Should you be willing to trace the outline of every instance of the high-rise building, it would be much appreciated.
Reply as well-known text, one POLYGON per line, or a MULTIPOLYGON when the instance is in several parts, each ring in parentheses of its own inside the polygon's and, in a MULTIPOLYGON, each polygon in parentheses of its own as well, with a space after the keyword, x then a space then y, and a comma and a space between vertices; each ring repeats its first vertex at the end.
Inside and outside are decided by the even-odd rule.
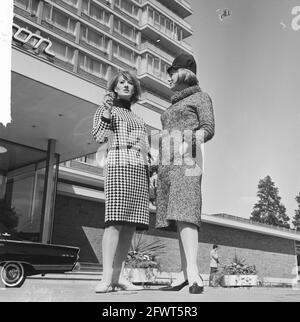
POLYGON ((94 113, 104 94, 110 78, 117 70, 133 70, 142 84, 142 97, 133 110, 142 116, 151 130, 160 128, 160 114, 169 106, 171 92, 168 85, 166 71, 176 54, 183 52, 191 53, 191 46, 185 41, 192 33, 192 28, 184 19, 193 13, 190 4, 185 0, 14 0, 13 36, 12 41, 12 123, 5 127, 0 125, 0 144, 4 153, 0 153, 0 197, 5 200, 5 207, 13 207, 19 218, 14 221, 13 210, 9 224, 0 223, 2 231, 8 230, 21 238, 36 241, 75 245, 81 246, 81 261, 97 262, 98 252, 94 248, 101 235, 104 213, 103 171, 95 153, 100 146, 93 141, 90 133, 94 113))

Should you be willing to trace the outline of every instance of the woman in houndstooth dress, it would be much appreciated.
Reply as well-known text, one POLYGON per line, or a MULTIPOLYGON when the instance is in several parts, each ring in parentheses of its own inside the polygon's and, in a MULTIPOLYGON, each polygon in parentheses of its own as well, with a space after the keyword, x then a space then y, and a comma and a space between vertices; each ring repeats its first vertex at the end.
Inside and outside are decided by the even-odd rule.
POLYGON ((122 276, 126 256, 129 250, 133 234, 136 228, 147 229, 149 224, 149 198, 148 175, 148 138, 144 121, 131 111, 131 105, 137 101, 140 94, 140 87, 139 82, 134 75, 126 71, 117 74, 112 80, 108 89, 109 93, 105 97, 103 102, 95 113, 92 134, 97 142, 108 142, 107 162, 105 168, 105 195, 106 199, 105 216, 105 228, 102 245, 103 261, 103 280, 96 286, 96 292, 100 293, 107 292, 112 288, 118 287, 124 290, 135 290, 140 289, 125 280, 122 276))

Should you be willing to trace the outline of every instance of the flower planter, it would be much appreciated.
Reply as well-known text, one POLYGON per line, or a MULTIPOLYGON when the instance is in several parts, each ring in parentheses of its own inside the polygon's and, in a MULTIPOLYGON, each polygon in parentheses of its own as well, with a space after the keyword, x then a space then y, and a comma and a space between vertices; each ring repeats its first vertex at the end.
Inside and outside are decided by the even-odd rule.
POLYGON ((124 274, 128 279, 130 282, 135 283, 154 283, 158 274, 158 269, 154 268, 125 268, 124 273, 124 274))
POLYGON ((257 286, 257 280, 258 276, 256 275, 224 275, 222 279, 222 286, 225 287, 235 287, 248 286, 246 287, 253 286, 257 286))

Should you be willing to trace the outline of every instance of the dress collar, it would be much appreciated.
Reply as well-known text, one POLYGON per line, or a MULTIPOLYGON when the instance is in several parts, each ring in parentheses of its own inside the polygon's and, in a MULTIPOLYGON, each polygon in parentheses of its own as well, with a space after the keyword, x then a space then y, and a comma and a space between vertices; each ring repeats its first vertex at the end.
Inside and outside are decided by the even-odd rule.
POLYGON ((200 87, 197 85, 193 86, 191 86, 175 93, 171 98, 171 100, 172 104, 173 104, 193 94, 201 91, 200 87))
POLYGON ((113 101, 113 106, 119 107, 122 108, 129 110, 131 110, 131 102, 129 101, 116 98, 113 101))

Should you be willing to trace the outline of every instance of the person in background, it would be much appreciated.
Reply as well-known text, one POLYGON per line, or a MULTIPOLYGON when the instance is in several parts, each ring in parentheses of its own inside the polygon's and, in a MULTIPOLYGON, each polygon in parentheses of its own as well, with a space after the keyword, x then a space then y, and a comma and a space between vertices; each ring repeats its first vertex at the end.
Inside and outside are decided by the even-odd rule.
POLYGON ((212 249, 210 253, 210 271, 209 282, 209 286, 215 286, 214 280, 218 271, 219 262, 218 249, 218 245, 214 244, 212 249))
POLYGON ((210 96, 201 90, 196 75, 196 63, 192 55, 186 54, 180 54, 174 60, 171 67, 167 70, 170 87, 174 94, 171 99, 172 105, 161 115, 162 127, 160 154, 157 175, 156 228, 167 229, 173 225, 177 228, 181 260, 181 276, 170 285, 161 289, 165 291, 178 291, 188 285, 190 294, 199 294, 203 292, 203 281, 198 269, 197 261, 198 251, 198 237, 201 220, 201 208, 202 204, 201 195, 202 161, 201 145, 211 139, 214 135, 214 119, 212 102, 210 96), (164 156, 169 156, 169 160, 164 156))
POLYGON ((92 133, 95 140, 100 143, 107 142, 107 159, 104 171, 105 175, 105 228, 102 243, 103 273, 103 278, 95 289, 95 293, 104 293, 118 288, 122 290, 133 291, 143 289, 134 285, 123 277, 123 271, 133 235, 137 228, 144 230, 148 229, 149 221, 149 201, 148 152, 149 148, 145 122, 131 110, 131 106, 138 101, 141 91, 139 82, 135 75, 128 71, 121 71, 113 77, 108 87, 108 92, 105 96, 103 102, 97 110, 94 117, 92 133))

